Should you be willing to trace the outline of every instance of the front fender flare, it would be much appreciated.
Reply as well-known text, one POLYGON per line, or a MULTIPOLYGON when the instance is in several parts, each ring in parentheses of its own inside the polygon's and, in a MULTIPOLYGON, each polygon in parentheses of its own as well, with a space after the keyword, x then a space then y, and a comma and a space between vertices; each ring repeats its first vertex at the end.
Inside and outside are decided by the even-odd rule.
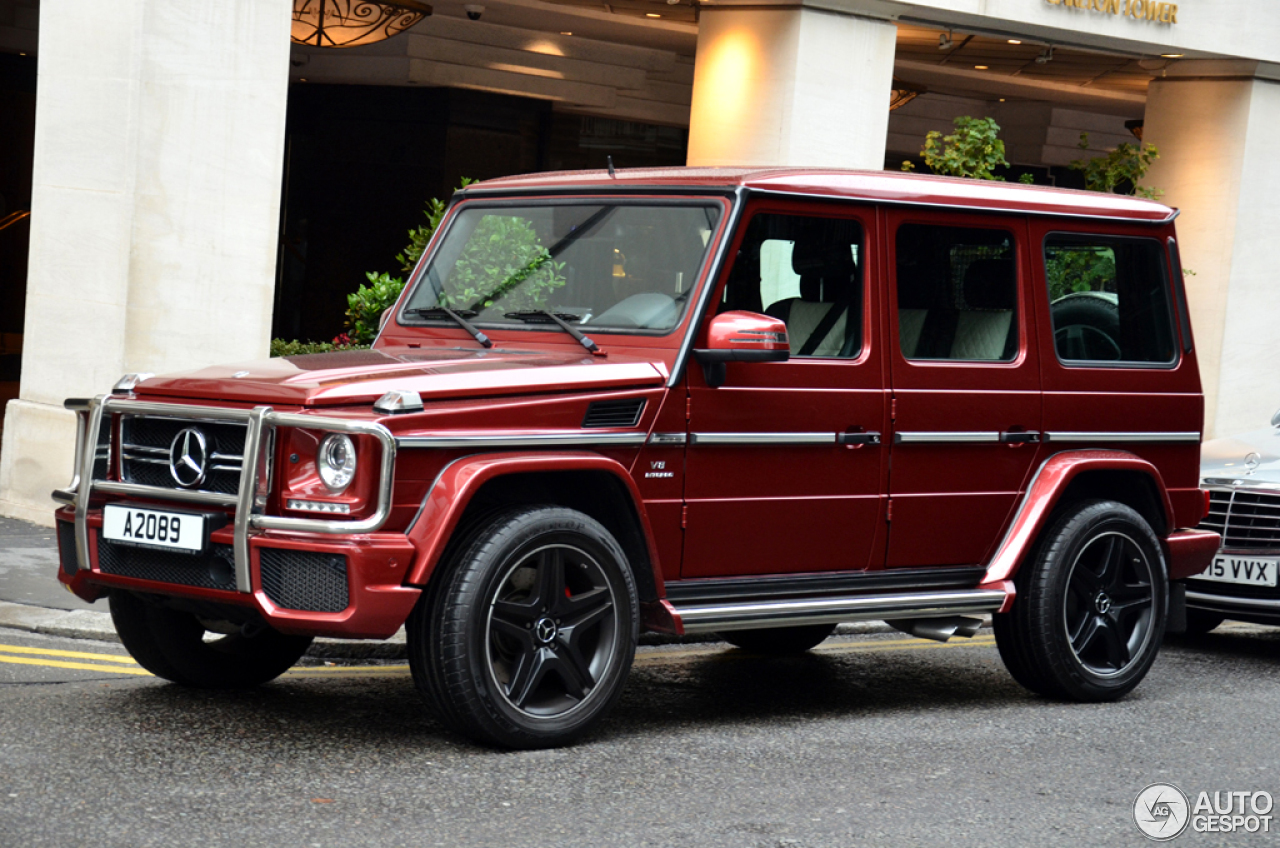
POLYGON ((625 467, 615 460, 587 451, 521 454, 501 453, 469 455, 453 461, 441 471, 427 493, 422 506, 407 534, 417 549, 416 558, 405 579, 407 585, 423 586, 427 584, 463 514, 474 496, 486 483, 501 476, 542 472, 595 471, 608 473, 624 485, 638 517, 657 590, 664 585, 651 528, 638 488, 625 467))
POLYGON ((1012 579, 1022 561, 1031 548, 1068 485, 1083 472, 1100 470, 1137 472, 1149 476, 1156 487, 1166 519, 1166 526, 1172 527, 1174 523, 1173 507, 1159 470, 1152 464, 1127 451, 1087 449, 1060 452, 1047 458, 1033 477, 1009 527, 991 559, 979 588, 1007 590, 1007 599, 999 612, 1007 612, 1013 602, 1014 590, 1012 579))

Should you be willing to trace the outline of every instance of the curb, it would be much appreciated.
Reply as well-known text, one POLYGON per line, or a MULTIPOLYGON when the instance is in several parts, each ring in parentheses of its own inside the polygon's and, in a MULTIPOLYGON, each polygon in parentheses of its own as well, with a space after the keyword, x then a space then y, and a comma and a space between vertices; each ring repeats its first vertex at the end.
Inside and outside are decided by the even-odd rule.
MULTIPOLYGON (((108 613, 89 610, 61 610, 0 601, 0 628, 4 628, 63 638, 93 640, 120 643, 108 613)), ((387 640, 350 640, 317 638, 307 653, 309 657, 328 659, 388 659, 403 660, 407 658, 405 632, 403 628, 387 640)), ((658 634, 642 634, 639 641, 642 646, 720 642, 714 634, 681 637, 658 634)), ((839 624, 835 633, 841 635, 856 635, 894 632, 886 623, 876 621, 839 624)))

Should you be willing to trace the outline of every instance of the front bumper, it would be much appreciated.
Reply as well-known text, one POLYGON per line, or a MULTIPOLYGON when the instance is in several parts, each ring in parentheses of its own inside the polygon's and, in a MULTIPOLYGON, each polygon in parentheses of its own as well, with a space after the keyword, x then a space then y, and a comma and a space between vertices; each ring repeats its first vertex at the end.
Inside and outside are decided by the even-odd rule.
POLYGON ((416 549, 402 533, 378 533, 390 513, 396 444, 388 430, 377 423, 277 412, 266 406, 247 410, 139 402, 101 396, 92 400, 66 404, 80 415, 75 478, 67 489, 53 494, 66 505, 56 513, 61 564, 58 578, 82 599, 93 600, 112 587, 255 609, 274 627, 284 632, 383 639, 393 634, 407 617, 421 590, 401 585, 416 549), (244 424, 246 433, 240 481, 236 495, 142 485, 105 479, 94 467, 105 457, 110 464, 110 441, 102 442, 103 424, 114 413, 244 424), (369 517, 357 520, 307 519, 264 514, 272 471, 271 443, 276 428, 293 427, 370 435, 382 444, 376 507, 369 517), (106 498, 138 499, 183 508, 203 506, 231 512, 231 525, 213 532, 207 553, 196 555, 121 546, 101 538, 101 505, 106 498))

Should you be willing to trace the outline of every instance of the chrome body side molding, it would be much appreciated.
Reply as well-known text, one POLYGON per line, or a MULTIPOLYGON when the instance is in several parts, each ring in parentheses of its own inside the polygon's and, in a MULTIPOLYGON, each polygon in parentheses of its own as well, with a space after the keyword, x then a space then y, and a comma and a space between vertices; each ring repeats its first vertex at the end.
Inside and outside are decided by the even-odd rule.
POLYGON ((1201 439, 1201 432, 1126 432, 1104 431, 1056 431, 1043 433, 1043 439, 1048 442, 1092 443, 1199 443, 1201 439))
POLYGON ((709 433, 691 433, 690 442, 694 445, 756 445, 769 446, 792 445, 835 445, 837 436, 835 432, 792 432, 788 433, 752 432, 713 432, 709 433))
POLYGON ((985 444, 1001 442, 1001 432, 971 431, 907 431, 894 433, 894 441, 898 444, 985 444))
POLYGON ((401 436, 394 440, 399 449, 437 449, 452 448, 475 449, 508 449, 587 446, 594 447, 642 447, 650 437, 642 432, 606 433, 584 432, 563 433, 533 434, 486 434, 435 436, 401 436))
POLYGON ((727 629, 760 629, 791 625, 833 623, 863 620, 917 619, 997 612, 1006 601, 1007 592, 996 589, 973 589, 953 591, 809 598, 768 601, 753 600, 738 603, 692 604, 680 605, 667 602, 686 634, 699 633, 727 629))

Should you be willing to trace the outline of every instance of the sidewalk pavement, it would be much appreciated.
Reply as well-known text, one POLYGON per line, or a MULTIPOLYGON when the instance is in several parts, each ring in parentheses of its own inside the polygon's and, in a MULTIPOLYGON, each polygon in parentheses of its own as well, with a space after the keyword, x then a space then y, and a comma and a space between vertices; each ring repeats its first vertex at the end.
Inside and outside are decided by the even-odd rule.
MULTIPOLYGON (((55 530, 15 519, 0 517, 0 627, 68 638, 118 641, 104 598, 92 604, 83 601, 63 588, 55 576, 59 566, 55 530)), ((404 628, 388 640, 363 640, 317 639, 307 654, 328 659, 407 659, 404 628)), ((640 638, 644 645, 719 641, 713 634, 694 637, 671 637, 647 634, 640 638)), ((881 622, 860 622, 839 625, 838 634, 886 633, 891 629, 881 622)))

